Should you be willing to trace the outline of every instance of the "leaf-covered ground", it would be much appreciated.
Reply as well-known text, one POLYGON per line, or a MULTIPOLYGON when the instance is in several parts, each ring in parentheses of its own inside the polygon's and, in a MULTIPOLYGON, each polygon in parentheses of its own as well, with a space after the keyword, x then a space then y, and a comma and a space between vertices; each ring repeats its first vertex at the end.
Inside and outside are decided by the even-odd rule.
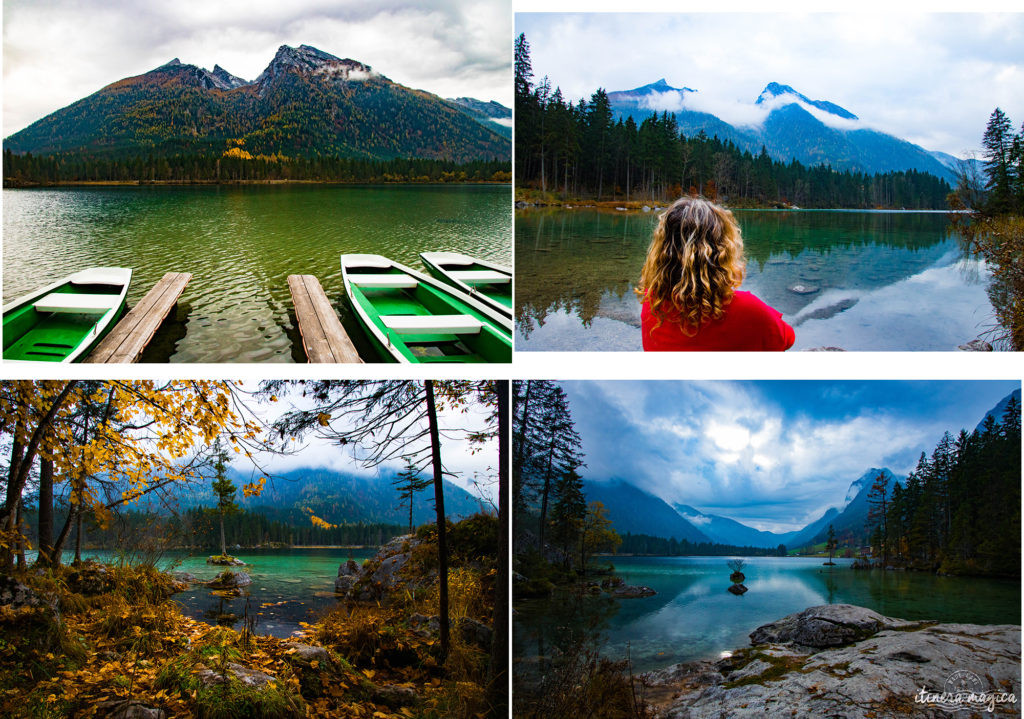
MULTIPOLYGON (((173 599, 174 579, 148 568, 122 568, 88 564, 81 568, 23 572, 14 579, 30 588, 37 606, 0 605, 0 715, 15 717, 106 717, 129 700, 165 711, 168 717, 216 718, 242 716, 265 717, 472 717, 485 715, 486 653, 453 631, 451 652, 441 666, 436 635, 410 616, 436 614, 436 587, 407 592, 394 603, 342 605, 293 640, 254 636, 245 631, 209 625, 184 616, 173 599), (234 667, 268 675, 251 685, 234 667)), ((493 580, 493 569, 464 567, 451 572, 452 616, 469 616, 489 622, 490 604, 481 588, 493 580)))

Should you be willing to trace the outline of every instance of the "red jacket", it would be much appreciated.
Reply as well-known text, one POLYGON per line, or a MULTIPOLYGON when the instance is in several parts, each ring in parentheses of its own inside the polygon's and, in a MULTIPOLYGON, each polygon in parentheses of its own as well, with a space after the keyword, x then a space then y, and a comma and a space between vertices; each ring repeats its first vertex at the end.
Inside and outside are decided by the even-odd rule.
POLYGON ((707 321, 691 338, 682 332, 678 309, 668 308, 661 325, 655 328, 657 322, 650 310, 649 303, 644 300, 641 318, 644 351, 783 351, 791 347, 795 340, 794 329, 781 319, 782 314, 747 291, 736 291, 733 298, 720 319, 707 321))

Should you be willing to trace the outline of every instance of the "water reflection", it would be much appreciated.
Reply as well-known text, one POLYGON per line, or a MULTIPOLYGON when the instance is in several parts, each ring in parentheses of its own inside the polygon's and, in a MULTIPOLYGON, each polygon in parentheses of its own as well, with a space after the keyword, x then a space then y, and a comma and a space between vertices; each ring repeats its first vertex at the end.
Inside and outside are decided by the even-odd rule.
POLYGON ((852 560, 836 559, 837 567, 824 567, 820 558, 751 558, 744 568, 748 593, 736 597, 727 591, 730 584, 725 558, 697 557, 678 558, 651 557, 617 559, 617 570, 629 583, 651 585, 659 594, 648 598, 613 601, 594 597, 570 603, 563 598, 517 602, 514 632, 514 651, 526 666, 538 666, 586 636, 612 658, 631 657, 635 671, 642 671, 709 657, 749 644, 749 634, 757 627, 811 606, 829 603, 850 603, 868 607, 888 616, 972 623, 1020 623, 1020 583, 987 579, 943 577, 911 572, 858 571, 848 568, 852 560))
MULTIPOLYGON (((789 322, 812 327, 810 332, 797 331, 797 350, 829 344, 849 349, 925 349, 950 350, 982 333, 993 312, 983 286, 988 274, 977 261, 962 261, 962 252, 943 213, 819 212, 736 211, 744 233, 748 270, 744 287, 784 313, 789 322)), ((640 350, 640 307, 633 292, 656 219, 655 213, 632 214, 577 210, 547 210, 519 212, 516 219, 517 317, 517 350, 640 350)))

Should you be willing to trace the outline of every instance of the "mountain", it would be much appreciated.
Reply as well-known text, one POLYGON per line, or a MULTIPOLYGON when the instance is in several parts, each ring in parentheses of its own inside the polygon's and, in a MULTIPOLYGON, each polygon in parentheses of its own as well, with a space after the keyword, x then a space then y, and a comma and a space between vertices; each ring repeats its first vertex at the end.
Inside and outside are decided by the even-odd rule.
POLYGON ((215 65, 213 72, 175 59, 142 75, 125 78, 38 121, 5 139, 4 148, 20 154, 85 153, 97 157, 162 156, 197 154, 219 157, 232 145, 251 155, 318 156, 332 155, 371 159, 410 157, 463 161, 511 158, 510 140, 466 113, 465 109, 430 93, 401 86, 359 61, 340 58, 304 44, 297 48, 282 46, 265 70, 251 83, 215 65))
POLYGON ((1001 422, 1011 398, 1016 400, 1019 410, 1021 402, 1021 390, 1017 389, 1002 399, 996 406, 989 410, 976 427, 976 431, 981 432, 984 424, 988 417, 992 416, 997 422, 1001 422))
POLYGON ((630 533, 685 540, 696 543, 711 542, 710 538, 685 519, 663 500, 621 480, 614 480, 606 482, 585 481, 583 489, 587 502, 603 502, 614 529, 620 534, 630 533))
MULTIPOLYGON (((307 507, 314 514, 331 523, 385 523, 408 524, 408 511, 405 505, 400 508, 398 493, 391 483, 396 473, 382 471, 380 476, 359 475, 321 468, 295 469, 276 476, 258 497, 241 498, 241 486, 251 480, 250 475, 229 469, 229 477, 239 489, 237 503, 244 508, 265 513, 269 518, 295 522, 308 520, 307 507)), ((445 514, 454 521, 485 510, 481 502, 463 489, 445 480, 444 485, 445 514)), ((413 521, 417 525, 434 520, 433 488, 418 493, 414 504, 413 521)), ((187 505, 213 505, 215 500, 209 483, 194 488, 182 499, 187 505)))
POLYGON ((662 80, 630 90, 609 92, 608 96, 614 118, 632 117, 638 123, 655 112, 668 112, 675 116, 680 131, 690 137, 702 132, 711 137, 716 136, 756 155, 764 147, 772 158, 787 162, 795 159, 807 166, 826 164, 838 170, 862 171, 870 174, 907 170, 926 172, 949 181, 953 180, 955 165, 917 145, 888 134, 865 127, 856 114, 829 101, 813 100, 789 86, 773 82, 768 84, 755 100, 754 106, 762 108, 763 120, 752 124, 734 125, 710 113, 701 111, 699 91, 687 87, 674 88, 662 80))
POLYGON ((758 530, 731 519, 704 513, 688 505, 676 503, 671 506, 686 520, 695 526, 715 543, 749 547, 774 548, 781 544, 789 546, 789 542, 798 532, 776 533, 758 530))
POLYGON ((460 97, 446 100, 455 105, 470 118, 482 124, 486 127, 510 139, 512 135, 512 110, 494 101, 485 102, 474 98, 460 97))
POLYGON ((868 499, 872 486, 879 474, 884 475, 890 495, 894 485, 905 478, 894 475, 888 468, 872 468, 851 483, 847 493, 847 502, 843 509, 826 522, 819 521, 816 532, 812 533, 802 529, 801 536, 795 539, 793 547, 797 547, 826 542, 828 525, 831 524, 837 536, 845 535, 856 544, 866 543, 868 533, 866 527, 868 514, 870 507, 868 499))

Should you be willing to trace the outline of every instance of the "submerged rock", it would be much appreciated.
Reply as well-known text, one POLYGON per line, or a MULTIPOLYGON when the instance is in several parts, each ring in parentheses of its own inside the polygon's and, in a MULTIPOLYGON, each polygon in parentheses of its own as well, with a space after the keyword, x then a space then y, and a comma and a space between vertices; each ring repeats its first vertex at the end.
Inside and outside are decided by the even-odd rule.
POLYGON ((609 591, 612 597, 621 599, 626 598, 640 598, 652 596, 658 593, 650 587, 640 585, 621 585, 613 588, 609 591))
POLYGON ((235 589, 250 585, 252 582, 251 578, 246 572, 238 572, 224 571, 207 585, 213 589, 235 589))
MULTIPOLYGON (((960 690, 958 683, 966 676, 976 691, 1020 694, 1020 626, 1010 625, 977 625, 912 622, 886 617, 866 608, 849 605, 828 605, 810 608, 759 628, 751 634, 752 646, 718 662, 685 663, 641 676, 652 697, 661 697, 659 716, 674 719, 733 717, 738 719, 771 716, 818 716, 854 718, 904 716, 949 717, 950 711, 928 703, 920 692, 935 693, 960 690)), ((1004 703, 996 706, 996 716, 1003 710, 1016 714, 1017 704, 1004 703)), ((965 707, 978 716, 989 715, 980 703, 965 707)))

